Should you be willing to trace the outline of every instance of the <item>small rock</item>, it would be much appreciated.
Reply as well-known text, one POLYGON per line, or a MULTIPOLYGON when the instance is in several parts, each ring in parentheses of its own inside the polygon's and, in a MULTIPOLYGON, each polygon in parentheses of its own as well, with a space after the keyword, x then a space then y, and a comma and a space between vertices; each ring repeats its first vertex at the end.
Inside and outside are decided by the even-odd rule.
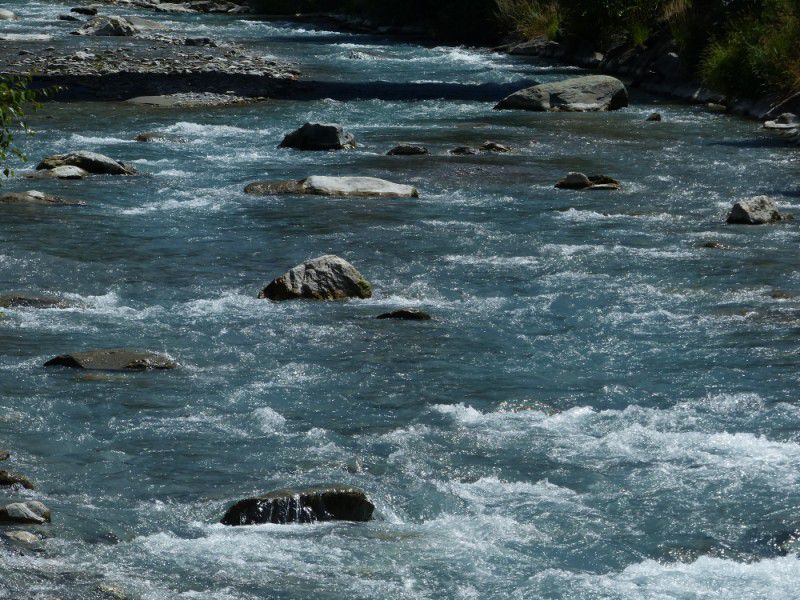
POLYGON ((40 539, 32 533, 21 530, 12 530, 4 533, 5 537, 15 542, 27 545, 34 545, 39 543, 40 539))
POLYGON ((0 195, 0 204, 46 205, 85 205, 85 202, 49 195, 39 191, 34 190, 30 190, 25 192, 16 192, 0 195))
POLYGON ((126 592, 119 587, 108 584, 98 584, 95 590, 104 598, 108 598, 114 600, 128 600, 128 596, 126 592))
POLYGON ((481 145, 481 150, 489 152, 505 153, 510 151, 510 148, 498 143, 490 141, 488 141, 481 145))
POLYGON ((0 8, 0 21, 9 20, 14 20, 17 18, 15 14, 9 10, 0 8))
POLYGON ((431 315, 421 310, 414 308, 405 308, 382 314, 376 317, 378 319, 418 320, 419 321, 432 319, 431 315))
POLYGON ((242 500, 228 509, 220 522, 225 525, 236 526, 270 523, 276 524, 299 523, 309 523, 336 520, 362 522, 371 520, 375 508, 362 490, 346 487, 335 487, 324 489, 282 490, 273 492, 261 497, 242 500))
POLYGON ((464 146, 460 146, 455 148, 450 151, 450 154, 457 155, 476 155, 480 153, 478 149, 471 147, 464 146))
POLYGON ((773 290, 770 294, 770 298, 778 300, 786 300, 796 298, 797 294, 780 290, 773 290))
POLYGON ((657 113, 653 113, 647 117, 646 121, 651 122, 661 122, 662 120, 662 116, 661 114, 656 112, 657 113))
POLYGON ((135 136, 134 140, 138 142, 173 142, 182 143, 186 142, 186 139, 176 135, 166 133, 154 132, 144 132, 135 136))
POLYGON ((299 150, 316 151, 340 150, 354 148, 356 144, 353 135, 345 131, 341 125, 335 124, 313 123, 306 123, 299 129, 285 136, 279 147, 284 148, 291 148, 299 150))
POLYGON ((97 7, 86 6, 88 7, 76 7, 71 9, 70 12, 89 16, 93 16, 97 15, 98 11, 97 7))
POLYGON ((83 36, 111 36, 115 37, 132 36, 140 30, 135 26, 126 18, 117 16, 95 16, 72 34, 83 36))
POLYGON ((15 503, 9 504, 0 509, 0 524, 7 524, 11 523, 22 524, 42 524, 51 520, 51 513, 49 509, 39 501, 27 501, 25 502, 15 503))
POLYGON ((390 150, 386 155, 393 156, 401 156, 424 155, 430 154, 429 153, 428 149, 423 146, 417 145, 398 145, 390 150))
POLYGON ((618 190, 620 187, 620 183, 612 178, 602 175, 587 176, 582 173, 571 172, 563 179, 556 183, 555 187, 560 189, 581 190, 618 190))
POLYGON ((189 46, 200 46, 215 47, 218 45, 211 38, 205 37, 193 37, 184 39, 184 45, 189 46))
POLYGON ((700 244, 699 247, 707 249, 724 249, 725 247, 721 242, 711 240, 713 241, 707 241, 700 244))
POLYGON ((275 301, 281 301, 299 299, 324 300, 339 300, 347 298, 369 298, 373 295, 371 285, 350 263, 339 257, 332 255, 326 255, 311 260, 295 267, 280 277, 274 280, 262 290, 258 297, 275 301))
POLYGON ((781 221, 784 217, 779 213, 775 201, 766 196, 760 196, 747 200, 743 200, 734 204, 728 216, 727 221, 728 224, 737 224, 756 225, 773 223, 781 221))
POLYGON ((107 349, 67 354, 58 356, 48 361, 43 365, 47 367, 58 366, 78 369, 112 371, 137 371, 173 369, 177 368, 177 364, 170 358, 164 355, 147 351, 136 351, 124 349, 107 349))
POLYGON ((0 450, 0 462, 5 461, 9 459, 11 455, 9 451, 5 450, 0 450))
POLYGON ((70 14, 62 14, 57 17, 57 19, 63 21, 76 22, 80 22, 81 20, 80 18, 74 15, 70 14))
POLYGON ((19 485, 26 489, 34 490, 36 486, 24 475, 3 470, 0 470, 0 486, 10 486, 19 485))

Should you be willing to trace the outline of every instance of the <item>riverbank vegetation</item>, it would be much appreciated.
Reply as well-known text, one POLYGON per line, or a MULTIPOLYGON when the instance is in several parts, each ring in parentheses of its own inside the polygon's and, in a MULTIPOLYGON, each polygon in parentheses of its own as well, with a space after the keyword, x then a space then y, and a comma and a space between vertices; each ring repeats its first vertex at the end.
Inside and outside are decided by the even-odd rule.
POLYGON ((331 11, 361 15, 382 23, 423 26, 439 40, 466 43, 494 43, 511 38, 521 40, 542 36, 569 44, 580 44, 604 52, 621 43, 645 44, 651 35, 667 30, 673 37, 678 52, 688 72, 713 88, 732 96, 751 97, 800 91, 800 0, 416 0, 259 0, 262 9, 276 13, 331 11))
POLYGON ((37 107, 37 93, 28 88, 29 81, 25 78, 13 77, 0 77, 0 171, 6 178, 13 173, 8 161, 16 157, 24 160, 24 155, 15 143, 15 133, 20 131, 27 132, 28 128, 25 122, 25 110, 37 107))

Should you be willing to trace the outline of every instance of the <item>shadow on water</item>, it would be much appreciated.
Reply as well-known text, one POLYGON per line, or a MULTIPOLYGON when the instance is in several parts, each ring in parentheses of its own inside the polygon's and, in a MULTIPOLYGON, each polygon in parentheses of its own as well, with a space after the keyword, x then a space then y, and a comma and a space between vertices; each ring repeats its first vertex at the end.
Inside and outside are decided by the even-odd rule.
POLYGON ((303 101, 330 99, 341 101, 362 100, 371 99, 393 101, 420 100, 481 101, 497 101, 518 90, 537 83, 530 79, 509 83, 462 84, 458 83, 416 83, 377 81, 369 82, 310 81, 286 87, 272 96, 276 98, 303 101))

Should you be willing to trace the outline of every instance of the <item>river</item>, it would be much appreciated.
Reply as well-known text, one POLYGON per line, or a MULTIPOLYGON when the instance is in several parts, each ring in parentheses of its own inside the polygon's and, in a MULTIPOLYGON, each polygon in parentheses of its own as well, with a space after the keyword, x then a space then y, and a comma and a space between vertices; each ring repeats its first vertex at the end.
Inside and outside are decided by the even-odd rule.
MULTIPOLYGON (((4 209, 0 226, 0 290, 59 294, 79 305, 66 310, 5 309, 0 325, 0 445, 13 451, 8 466, 36 480, 38 491, 0 492, 1 497, 39 499, 54 511, 39 553, 0 548, 0 597, 86 599, 99 582, 109 582, 145 599, 368 598, 793 598, 800 587, 797 546, 781 542, 800 527, 800 410, 797 393, 800 318, 797 221, 763 228, 724 225, 729 205, 742 197, 771 194, 784 212, 799 212, 796 148, 774 141, 755 123, 633 92, 631 107, 611 114, 496 112, 485 91, 581 73, 561 65, 463 48, 432 47, 246 17, 158 15, 178 31, 236 41, 295 64, 307 80, 338 83, 453 84, 441 99, 334 98, 274 100, 236 107, 164 110, 113 103, 49 103, 30 121, 37 135, 21 138, 31 169, 42 156, 82 148, 134 163, 144 177, 3 182, 4 190, 38 189, 87 201, 87 207, 4 209), (337 482, 364 488, 376 506, 376 520, 366 524, 271 525, 230 528, 217 523, 233 501, 277 488, 337 482), (305 259, 331 253, 347 258, 372 282, 374 298, 334 303, 273 303, 255 298, 263 285, 305 259), (253 180, 298 178, 310 175, 371 175, 418 186, 421 198, 389 200, 244 195, 243 187, 253 180), (67 351, 122 346, 166 352, 181 364, 174 373, 89 377, 40 367, 48 358, 67 351), (304 153, 276 148, 283 135, 307 121, 340 122, 357 137, 358 149, 338 153, 304 153), (581 193, 552 188, 569 171, 608 174, 622 181, 621 191, 581 193), (376 314, 410 305, 432 313, 430 322, 378 321, 376 314), (509 154, 452 155, 447 150, 490 140, 513 147, 509 154), (385 152, 402 141, 425 144, 431 156, 388 157, 385 152), (132 137, 145 130, 175 134, 172 142, 136 143, 132 137), (664 122, 644 121, 656 109, 664 122)), ((37 1, 13 6, 22 18, 9 31, 66 36, 54 18, 70 5, 37 1)))

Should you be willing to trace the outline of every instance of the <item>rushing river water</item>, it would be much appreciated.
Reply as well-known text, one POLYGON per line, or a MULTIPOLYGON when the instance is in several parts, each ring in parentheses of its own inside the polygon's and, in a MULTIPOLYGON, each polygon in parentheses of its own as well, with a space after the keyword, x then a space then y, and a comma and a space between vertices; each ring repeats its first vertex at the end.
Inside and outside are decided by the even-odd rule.
MULTIPOLYGON (((748 228, 723 224, 733 200, 766 192, 785 210, 799 212, 796 148, 775 144, 753 123, 640 95, 622 112, 599 114, 543 114, 492 111, 492 100, 464 100, 456 90, 449 99, 271 101, 235 108, 170 110, 97 103, 48 104, 32 122, 39 134, 23 139, 31 163, 54 152, 88 148, 135 164, 146 177, 4 183, 4 190, 38 189, 88 201, 87 207, 4 209, 0 223, 0 292, 60 293, 81 307, 63 310, 6 310, 0 324, 0 445, 14 452, 7 468, 26 473, 39 484, 38 492, 0 492, 1 499, 37 498, 54 510, 41 553, 0 548, 0 598, 86 598, 100 580, 147 599, 184 598, 797 598, 800 585, 797 552, 786 536, 800 527, 800 410, 797 396, 800 301, 772 298, 772 291, 800 292, 797 223, 748 228), (217 523, 232 501, 282 487, 341 482, 364 488, 378 508, 374 522, 227 528, 217 523), (306 258, 335 252, 357 266, 376 288, 373 299, 336 303, 272 303, 255 299, 260 287, 306 258), (246 196, 242 187, 252 180, 311 175, 374 175, 420 188, 419 200, 384 200, 246 196), (66 351, 119 345, 168 352, 182 367, 171 373, 88 378, 40 367, 48 358, 66 351), (355 134, 360 147, 344 153, 300 153, 275 148, 283 134, 309 120, 340 122, 355 134), (554 191, 553 183, 570 170, 609 174, 623 181, 620 193, 554 191), (512 146, 508 155, 450 156, 448 149, 489 140, 512 146), (376 321, 375 314, 409 305, 433 314, 431 322, 376 321), (386 157, 385 152, 399 142, 423 143, 432 157, 386 157), (183 142, 133 143, 135 133, 155 130, 176 134, 183 142), (644 122, 653 109, 665 115, 662 123, 644 122)), ((479 51, 418 45, 245 18, 162 16, 180 31, 239 41, 296 64, 309 80, 351 82, 505 84, 567 77, 576 70, 479 51)), ((24 18, 3 28, 65 39, 68 27, 53 20, 70 5, 27 1, 13 8, 24 18)))

